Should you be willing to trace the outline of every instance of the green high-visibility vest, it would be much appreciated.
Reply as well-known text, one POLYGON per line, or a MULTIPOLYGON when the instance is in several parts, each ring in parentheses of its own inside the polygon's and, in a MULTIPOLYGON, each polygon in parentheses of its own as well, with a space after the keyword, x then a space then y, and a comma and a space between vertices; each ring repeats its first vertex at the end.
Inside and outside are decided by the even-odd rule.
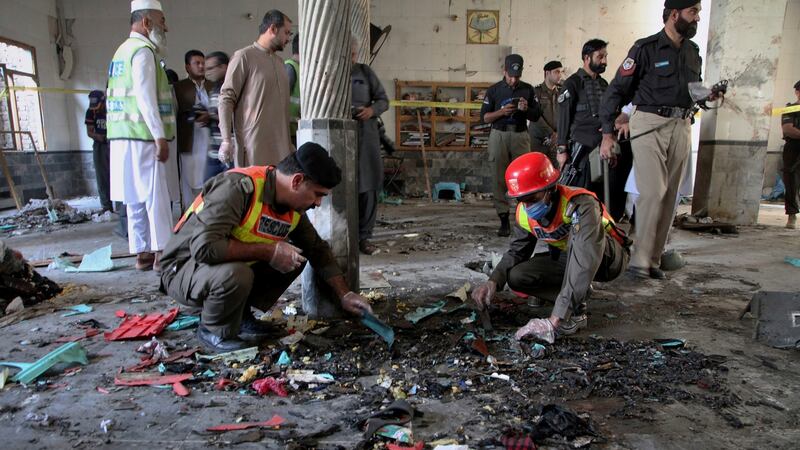
POLYGON ((288 59, 283 62, 292 66, 296 75, 296 80, 291 92, 290 97, 289 115, 290 119, 290 135, 295 136, 298 127, 298 123, 300 116, 300 90, 299 86, 300 82, 299 78, 300 74, 299 67, 299 62, 292 59, 288 59))
POLYGON ((151 42, 135 37, 129 37, 116 51, 109 67, 109 75, 107 93, 107 136, 109 140, 119 139, 149 141, 155 140, 146 123, 139 109, 133 88, 132 67, 132 61, 136 52, 143 48, 148 48, 153 54, 155 60, 157 97, 158 109, 163 123, 165 138, 171 141, 175 136, 176 120, 173 100, 172 89, 168 81, 165 70, 161 66, 156 56, 155 48, 151 42))

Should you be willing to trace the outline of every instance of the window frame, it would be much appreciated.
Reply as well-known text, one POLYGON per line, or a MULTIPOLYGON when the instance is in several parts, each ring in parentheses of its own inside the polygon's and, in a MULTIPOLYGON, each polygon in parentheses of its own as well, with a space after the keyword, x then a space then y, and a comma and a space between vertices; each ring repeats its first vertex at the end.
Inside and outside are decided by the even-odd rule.
MULTIPOLYGON (((18 41, 0 36, 0 42, 13 46, 21 48, 31 53, 34 73, 25 72, 9 68, 6 63, 0 63, 3 67, 4 81, 7 88, 15 86, 13 79, 14 75, 30 77, 33 81, 37 88, 41 87, 40 83, 36 49, 34 46, 18 41)), ((11 117, 10 124, 13 135, 13 148, 4 150, 11 150, 24 151, 24 146, 23 139, 27 139, 24 135, 17 132, 19 129, 19 115, 17 109, 17 100, 15 90, 8 88, 8 94, 6 98, 9 112, 11 117)), ((39 108, 39 119, 41 130, 42 149, 37 147, 38 152, 47 150, 47 142, 46 133, 44 125, 44 107, 41 92, 36 92, 39 108)), ((31 145, 36 145, 34 141, 31 145)))

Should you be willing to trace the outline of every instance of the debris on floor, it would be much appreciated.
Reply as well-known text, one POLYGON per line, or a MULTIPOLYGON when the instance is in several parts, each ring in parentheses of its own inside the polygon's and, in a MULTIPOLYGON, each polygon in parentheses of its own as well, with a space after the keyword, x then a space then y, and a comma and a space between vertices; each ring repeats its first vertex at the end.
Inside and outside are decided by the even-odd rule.
POLYGON ((28 203, 14 215, 0 219, 0 227, 14 226, 8 230, 14 235, 21 235, 33 232, 47 232, 68 225, 92 221, 93 211, 79 211, 62 200, 36 199, 30 199, 28 203))
POLYGON ((52 298, 62 291, 59 285, 47 278, 42 276, 25 261, 22 254, 7 246, 5 241, 0 240, 0 315, 18 312, 24 307, 28 307, 52 298), (7 311, 8 306, 17 299, 19 299, 11 310, 7 311))

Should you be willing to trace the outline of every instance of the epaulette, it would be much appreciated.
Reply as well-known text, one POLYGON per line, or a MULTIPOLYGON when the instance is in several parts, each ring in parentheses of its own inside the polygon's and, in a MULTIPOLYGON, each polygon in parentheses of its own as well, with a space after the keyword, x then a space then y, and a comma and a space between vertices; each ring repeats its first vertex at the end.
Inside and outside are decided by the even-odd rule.
POLYGON ((659 37, 660 32, 649 36, 635 41, 634 46, 637 47, 641 47, 646 44, 653 42, 657 42, 659 37))

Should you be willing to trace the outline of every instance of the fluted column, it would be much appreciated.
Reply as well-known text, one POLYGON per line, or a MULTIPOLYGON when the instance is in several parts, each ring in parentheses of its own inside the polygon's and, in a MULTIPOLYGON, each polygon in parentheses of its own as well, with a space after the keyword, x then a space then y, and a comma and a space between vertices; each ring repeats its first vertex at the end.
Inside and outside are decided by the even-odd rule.
POLYGON ((369 0, 351 0, 351 28, 353 37, 356 39, 357 51, 356 62, 364 64, 369 64, 370 54, 370 19, 369 0))
MULTIPOLYGON (((308 213, 309 218, 321 237, 328 241, 340 267, 344 272, 351 290, 358 292, 359 278, 358 242, 357 161, 356 122, 351 117, 351 55, 351 0, 299 0, 299 28, 302 60, 300 68, 301 118, 298 125, 297 140, 299 145, 312 140, 326 148, 342 170, 342 181, 323 201, 321 206, 308 213)), ((315 317, 331 317, 341 314, 339 303, 324 281, 319 278, 310 264, 302 274, 303 307, 306 313, 315 317)))

